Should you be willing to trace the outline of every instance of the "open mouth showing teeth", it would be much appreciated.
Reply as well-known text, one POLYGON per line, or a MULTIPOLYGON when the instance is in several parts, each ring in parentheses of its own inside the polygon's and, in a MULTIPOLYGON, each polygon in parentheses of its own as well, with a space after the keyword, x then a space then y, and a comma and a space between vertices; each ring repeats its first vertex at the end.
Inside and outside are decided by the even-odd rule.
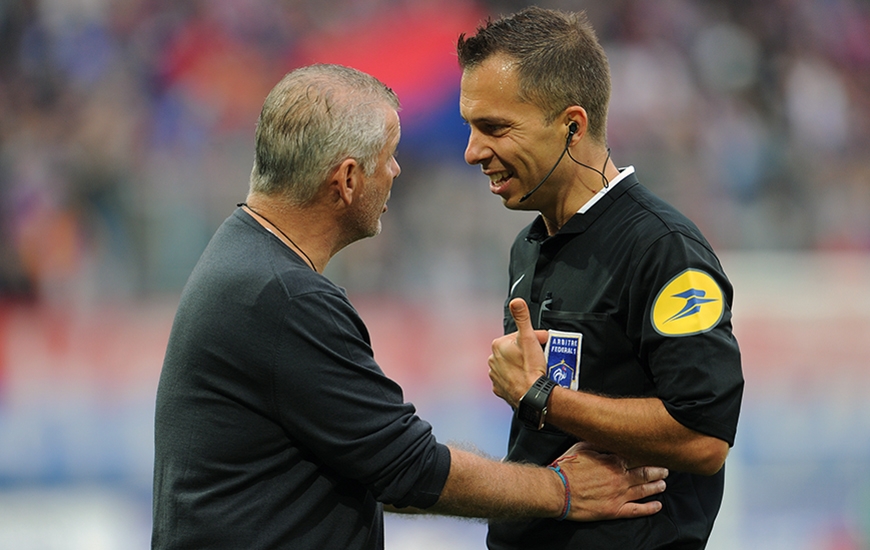
POLYGON ((489 175, 490 182, 493 187, 499 187, 505 183, 513 176, 510 172, 500 172, 493 174, 489 175))

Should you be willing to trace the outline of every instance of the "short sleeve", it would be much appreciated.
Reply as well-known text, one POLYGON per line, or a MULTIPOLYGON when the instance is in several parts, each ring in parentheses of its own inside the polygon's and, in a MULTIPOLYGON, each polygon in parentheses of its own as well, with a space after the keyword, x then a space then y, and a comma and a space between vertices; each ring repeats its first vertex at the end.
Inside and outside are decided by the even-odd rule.
POLYGON ((705 243, 679 232, 671 232, 656 240, 643 254, 630 285, 630 330, 639 332, 631 338, 640 342, 641 361, 649 366, 658 396, 672 416, 680 423, 692 429, 724 440, 733 446, 744 385, 739 348, 732 331, 731 319, 732 287, 715 255, 705 243))

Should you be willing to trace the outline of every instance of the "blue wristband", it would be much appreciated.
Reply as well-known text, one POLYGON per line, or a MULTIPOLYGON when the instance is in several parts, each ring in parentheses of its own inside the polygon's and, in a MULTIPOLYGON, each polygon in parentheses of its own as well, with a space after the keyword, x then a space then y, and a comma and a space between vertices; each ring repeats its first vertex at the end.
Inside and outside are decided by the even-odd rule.
POLYGON ((558 464, 548 466, 548 468, 552 470, 558 474, 565 488, 565 503, 561 515, 557 519, 558 522, 566 519, 570 511, 571 505, 571 495, 568 481, 558 464))

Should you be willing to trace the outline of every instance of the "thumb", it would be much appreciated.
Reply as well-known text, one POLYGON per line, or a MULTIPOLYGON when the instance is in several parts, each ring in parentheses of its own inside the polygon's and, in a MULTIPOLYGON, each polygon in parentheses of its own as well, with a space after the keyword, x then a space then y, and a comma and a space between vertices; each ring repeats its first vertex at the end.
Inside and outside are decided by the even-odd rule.
POLYGON ((509 308, 512 316, 517 327, 517 340, 521 340, 533 338, 536 342, 541 340, 537 333, 543 331, 535 331, 532 324, 529 308, 523 298, 514 298, 509 304, 509 308))

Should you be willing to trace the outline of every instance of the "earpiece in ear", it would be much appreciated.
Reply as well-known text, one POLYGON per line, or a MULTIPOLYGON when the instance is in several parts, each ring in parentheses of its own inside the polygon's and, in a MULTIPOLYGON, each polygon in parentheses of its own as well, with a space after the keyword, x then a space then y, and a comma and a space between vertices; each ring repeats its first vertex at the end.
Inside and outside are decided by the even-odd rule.
POLYGON ((566 148, 570 142, 571 144, 571 138, 576 134, 579 127, 576 122, 572 120, 568 127, 568 136, 565 140, 565 146, 566 148))

